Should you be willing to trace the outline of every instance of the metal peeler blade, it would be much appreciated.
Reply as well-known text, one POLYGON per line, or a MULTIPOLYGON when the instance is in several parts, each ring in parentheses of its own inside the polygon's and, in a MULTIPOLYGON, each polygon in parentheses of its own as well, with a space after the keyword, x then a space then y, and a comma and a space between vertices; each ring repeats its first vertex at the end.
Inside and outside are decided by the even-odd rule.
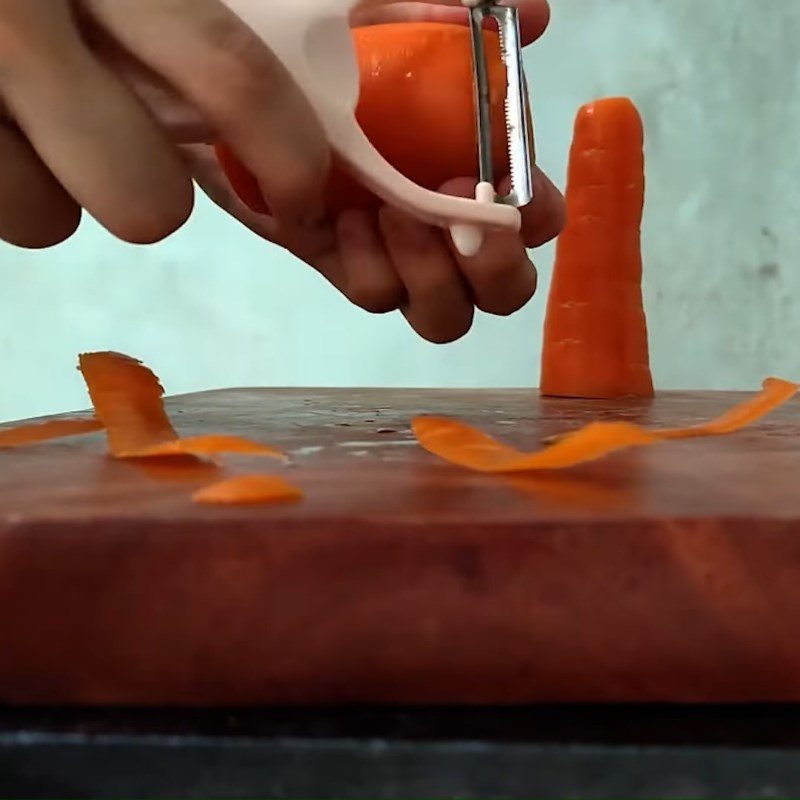
POLYGON ((483 34, 484 22, 487 18, 494 19, 498 25, 502 60, 506 71, 507 92, 505 104, 505 119, 509 156, 511 188, 507 195, 496 195, 496 202, 520 208, 531 202, 534 196, 532 175, 533 153, 533 138, 526 105, 527 89, 523 64, 518 10, 514 7, 498 5, 495 0, 483 0, 469 9, 473 53, 476 117, 479 151, 479 180, 496 188, 492 154, 492 131, 490 85, 483 34))

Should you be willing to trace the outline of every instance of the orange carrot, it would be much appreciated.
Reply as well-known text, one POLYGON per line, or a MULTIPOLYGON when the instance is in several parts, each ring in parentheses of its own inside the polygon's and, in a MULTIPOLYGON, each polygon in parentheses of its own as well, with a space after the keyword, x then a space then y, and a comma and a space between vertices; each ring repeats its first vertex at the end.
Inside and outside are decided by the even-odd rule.
POLYGON ((207 435, 205 436, 189 437, 167 441, 160 444, 137 450, 129 451, 121 454, 121 458, 133 458, 137 459, 160 458, 172 456, 212 456, 226 454, 232 454, 262 456, 277 458, 284 458, 284 454, 274 448, 266 446, 242 437, 226 435, 207 435))
POLYGON ((121 354, 109 352, 82 354, 79 358, 79 368, 85 380, 96 415, 106 429, 110 451, 117 456, 146 449, 178 438, 166 414, 163 403, 163 389, 155 375, 139 361, 121 354))
POLYGON ((743 402, 716 419, 702 425, 683 428, 650 430, 626 422, 594 423, 561 437, 551 446, 537 452, 527 453, 501 443, 484 433, 461 423, 448 419, 424 417, 413 420, 413 431, 423 448, 451 463, 484 473, 503 473, 563 469, 598 459, 615 451, 654 444, 671 439, 692 438, 733 433, 755 422, 793 397, 800 389, 800 385, 771 377, 765 380, 760 394, 743 402))
POLYGON ((257 180, 244 166, 229 147, 223 143, 218 143, 214 146, 217 159, 231 186, 238 197, 251 211, 263 215, 268 214, 269 210, 257 180))
POLYGON ((140 459, 173 458, 177 456, 212 456, 227 453, 276 457, 284 457, 275 449, 238 436, 214 435, 179 438, 168 417, 163 402, 163 389, 157 377, 143 363, 124 355, 106 352, 81 355, 79 363, 97 416, 106 429, 110 449, 113 455, 122 459, 140 459))
POLYGON ((193 501, 200 504, 221 505, 229 505, 260 504, 282 502, 296 502, 302 499, 302 491, 279 476, 253 474, 239 476, 202 488, 193 494, 193 501))
POLYGON ((0 449, 6 449, 39 443, 96 432, 104 428, 98 419, 56 419, 39 423, 25 424, 7 428, 0 430, 0 449))
POLYGON ((642 268, 640 234, 644 197, 643 123, 634 104, 628 98, 611 98, 590 103, 578 111, 570 157, 566 192, 567 222, 558 242, 545 323, 540 390, 543 395, 586 398, 649 397, 654 395, 649 363, 647 328, 641 290, 642 268))
MULTIPOLYGON (((367 26, 354 29, 352 33, 360 74, 360 94, 356 117, 370 141, 389 163, 414 182, 436 191, 449 179, 475 176, 477 168, 477 138, 475 130, 470 34, 467 26, 447 23, 407 22, 367 26), (402 124, 398 124, 398 109, 402 115, 402 124)), ((500 42, 496 32, 488 29, 485 33, 494 131, 493 152, 496 174, 508 174, 508 156, 504 131, 505 76, 500 58, 500 42)), ((334 162, 327 185, 327 208, 333 214, 352 208, 373 208, 379 205, 379 200, 358 184, 338 163, 334 162)), ((257 182, 226 145, 219 143, 216 147, 217 158, 236 194, 253 211, 267 214, 268 208, 257 182)))
POLYGON ((600 458, 618 450, 655 443, 657 437, 643 429, 625 422, 605 423, 594 423, 576 432, 564 436, 554 445, 533 453, 526 453, 501 443, 484 433, 454 420, 427 417, 413 421, 413 430, 420 444, 428 451, 452 463, 480 472, 496 473, 563 469, 600 458))
POLYGON ((706 423, 680 428, 658 430, 659 437, 666 439, 674 439, 693 438, 728 434, 739 430, 764 416, 793 397, 798 391, 798 384, 775 378, 768 378, 763 381, 761 392, 731 409, 716 419, 706 423))

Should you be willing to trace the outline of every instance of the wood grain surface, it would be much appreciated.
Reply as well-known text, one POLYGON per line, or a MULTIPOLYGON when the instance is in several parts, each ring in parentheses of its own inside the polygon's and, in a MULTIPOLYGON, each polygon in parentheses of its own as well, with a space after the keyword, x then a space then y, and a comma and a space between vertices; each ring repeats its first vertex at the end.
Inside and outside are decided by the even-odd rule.
POLYGON ((102 434, 0 454, 0 701, 23 704, 222 705, 352 703, 518 703, 538 701, 693 701, 800 700, 800 404, 793 402, 752 429, 726 438, 675 442, 620 455, 568 473, 503 477, 475 475, 438 461, 415 445, 407 423, 418 413, 451 414, 519 446, 537 447, 542 439, 594 419, 625 419, 655 425, 684 425, 708 419, 742 398, 732 394, 666 393, 653 402, 623 403, 539 399, 533 391, 229 390, 172 399, 168 410, 182 435, 218 432, 250 436, 290 452, 291 465, 235 460, 236 469, 277 470, 306 490, 306 501, 297 506, 220 509, 196 506, 189 501, 193 487, 106 457, 102 434))

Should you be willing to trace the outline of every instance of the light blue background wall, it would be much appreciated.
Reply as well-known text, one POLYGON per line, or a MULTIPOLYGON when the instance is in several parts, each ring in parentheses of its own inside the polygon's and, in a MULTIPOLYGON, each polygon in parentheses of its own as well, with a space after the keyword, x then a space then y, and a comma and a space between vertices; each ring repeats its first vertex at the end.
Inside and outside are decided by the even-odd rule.
MULTIPOLYGON (((800 377, 800 224, 800 11, 795 0, 555 0, 551 32, 528 55, 541 163, 561 184, 575 108, 590 98, 612 94, 630 94, 641 108, 647 125, 648 197, 644 235, 646 287, 655 377, 659 387, 753 388, 765 373, 800 377)), ((147 249, 123 245, 88 221, 72 241, 52 251, 32 254, 0 245, 2 294, 0 418, 6 419, 83 407, 87 401, 74 365, 78 351, 113 348, 143 358, 161 374, 170 393, 233 385, 354 385, 534 386, 537 382, 542 320, 552 255, 550 246, 537 253, 543 288, 528 308, 509 320, 480 318, 467 339, 442 348, 420 342, 399 317, 371 317, 349 306, 310 269, 252 236, 202 200, 191 223, 167 242, 147 249)))

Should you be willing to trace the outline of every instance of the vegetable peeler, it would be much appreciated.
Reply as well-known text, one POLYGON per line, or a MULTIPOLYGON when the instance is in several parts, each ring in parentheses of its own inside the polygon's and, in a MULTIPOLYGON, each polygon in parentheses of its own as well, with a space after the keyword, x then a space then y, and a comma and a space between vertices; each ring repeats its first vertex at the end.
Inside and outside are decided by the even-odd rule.
POLYGON ((494 0, 461 0, 469 16, 473 54, 478 160, 478 180, 475 199, 452 197, 418 186, 389 164, 370 142, 355 118, 359 95, 359 74, 350 32, 350 15, 359 8, 394 2, 398 0, 295 0, 278 8, 268 0, 223 0, 265 43, 291 72, 316 111, 333 150, 362 184, 387 203, 427 222, 450 230, 455 247, 466 256, 474 255, 481 247, 484 228, 519 230, 522 220, 518 209, 533 200, 532 167, 532 138, 527 110, 518 13, 516 8, 500 5, 494 0), (506 70, 507 90, 505 117, 510 159, 511 191, 502 197, 497 191, 492 161, 492 135, 488 71, 483 36, 484 22, 492 18, 498 26, 502 58, 506 70))

